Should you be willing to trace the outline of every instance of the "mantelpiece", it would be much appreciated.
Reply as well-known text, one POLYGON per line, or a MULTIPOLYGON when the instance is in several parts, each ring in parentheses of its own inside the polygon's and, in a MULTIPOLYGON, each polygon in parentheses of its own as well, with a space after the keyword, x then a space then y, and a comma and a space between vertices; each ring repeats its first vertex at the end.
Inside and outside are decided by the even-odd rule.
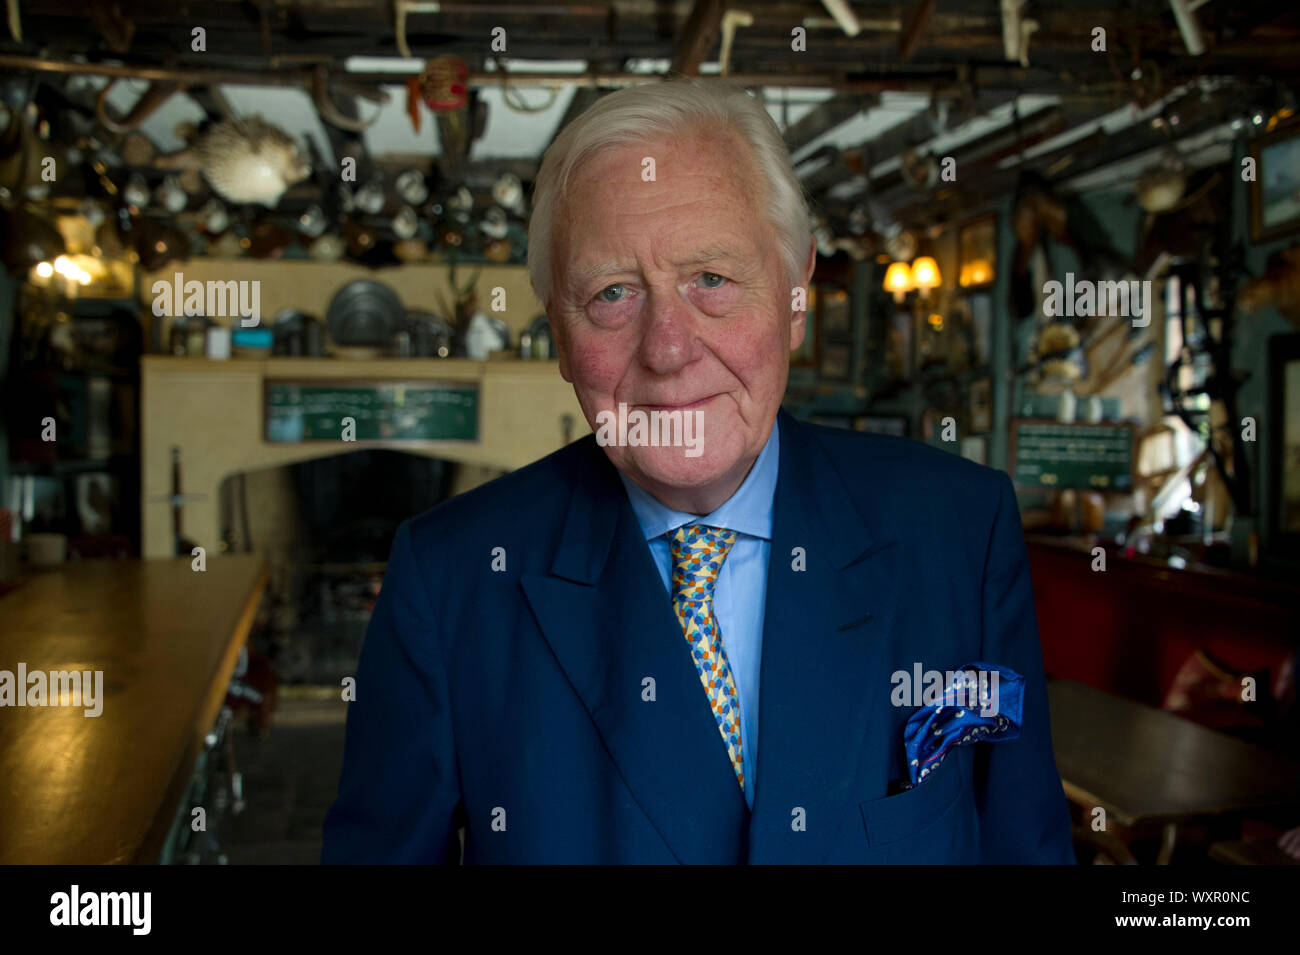
POLYGON ((555 361, 428 359, 381 359, 358 361, 337 359, 281 358, 216 361, 148 355, 141 360, 141 428, 142 548, 144 557, 172 556, 172 448, 180 449, 184 535, 205 548, 215 549, 219 535, 218 492, 222 480, 231 475, 347 452, 362 447, 388 447, 468 465, 507 470, 519 468, 563 446, 566 425, 574 439, 589 431, 571 386, 562 379, 555 361), (330 380, 475 382, 479 388, 479 439, 475 441, 328 443, 283 444, 265 441, 265 384, 268 379, 301 381, 330 380))

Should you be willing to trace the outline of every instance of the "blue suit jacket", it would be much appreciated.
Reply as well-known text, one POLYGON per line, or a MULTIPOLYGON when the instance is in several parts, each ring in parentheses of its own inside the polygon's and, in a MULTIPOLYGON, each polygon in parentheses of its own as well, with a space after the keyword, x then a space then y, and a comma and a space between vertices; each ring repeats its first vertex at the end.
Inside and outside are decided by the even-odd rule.
POLYGON ((454 862, 459 855, 458 826, 466 827, 465 862, 684 863, 1073 863, 1068 813, 1052 751, 1044 680, 1024 538, 1008 476, 917 442, 802 424, 783 413, 762 656, 757 778, 753 813, 745 805, 678 625, 618 476, 592 436, 408 521, 396 535, 386 577, 362 650, 338 796, 324 823, 324 862, 454 862), (919 787, 889 796, 890 781, 905 778, 903 727, 913 708, 892 706, 892 672, 949 669, 976 660, 1008 666, 1026 677, 1023 732, 1017 740, 958 747, 919 787), (504 548, 505 570, 493 570, 494 548, 504 548), (796 570, 795 547, 805 555, 806 569, 796 570))

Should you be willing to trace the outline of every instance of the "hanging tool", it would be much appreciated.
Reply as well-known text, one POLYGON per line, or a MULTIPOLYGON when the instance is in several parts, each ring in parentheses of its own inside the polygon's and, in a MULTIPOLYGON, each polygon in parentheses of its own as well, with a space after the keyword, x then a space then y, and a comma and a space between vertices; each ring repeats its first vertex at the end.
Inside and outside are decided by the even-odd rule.
MULTIPOLYGON (((329 73, 325 66, 318 65, 313 69, 311 90, 313 101, 322 119, 339 128, 351 132, 362 132, 374 125, 378 121, 381 111, 377 111, 374 117, 368 120, 355 119, 344 115, 331 100, 329 92, 329 73)), ((375 91, 367 89, 365 92, 358 91, 356 95, 363 96, 381 104, 387 103, 389 99, 388 94, 382 90, 375 91)))
POLYGON ((184 88, 184 84, 172 81, 153 81, 132 107, 124 119, 116 120, 109 116, 107 110, 107 99, 117 80, 113 79, 99 93, 96 99, 95 113, 97 119, 105 128, 115 133, 127 133, 134 130, 176 93, 184 88))

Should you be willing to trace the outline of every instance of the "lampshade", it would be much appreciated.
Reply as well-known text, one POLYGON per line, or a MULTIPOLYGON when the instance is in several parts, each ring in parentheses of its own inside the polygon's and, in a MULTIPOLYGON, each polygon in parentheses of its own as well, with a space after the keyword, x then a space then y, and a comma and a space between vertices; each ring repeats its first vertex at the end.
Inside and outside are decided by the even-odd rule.
POLYGON ((959 284, 963 287, 979 286, 987 284, 993 280, 993 270, 990 260, 979 258, 962 264, 960 271, 959 284))
POLYGON ((941 277, 936 261, 931 256, 921 256, 914 260, 911 269, 912 280, 916 289, 927 290, 938 287, 941 283, 941 277))
POLYGON ((903 261, 894 261, 889 266, 884 277, 883 288, 888 291, 892 292, 896 302, 901 304, 906 293, 915 288, 911 268, 903 261))

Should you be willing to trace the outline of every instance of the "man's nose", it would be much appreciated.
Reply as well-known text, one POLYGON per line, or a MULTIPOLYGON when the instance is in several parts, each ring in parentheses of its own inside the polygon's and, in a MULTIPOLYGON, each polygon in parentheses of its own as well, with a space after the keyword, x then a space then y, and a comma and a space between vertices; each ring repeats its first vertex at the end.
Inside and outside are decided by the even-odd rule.
POLYGON ((695 343, 694 325, 691 307, 676 288, 656 289, 650 291, 643 315, 647 323, 641 342, 639 358, 647 368, 659 374, 671 373, 694 359, 695 343))

